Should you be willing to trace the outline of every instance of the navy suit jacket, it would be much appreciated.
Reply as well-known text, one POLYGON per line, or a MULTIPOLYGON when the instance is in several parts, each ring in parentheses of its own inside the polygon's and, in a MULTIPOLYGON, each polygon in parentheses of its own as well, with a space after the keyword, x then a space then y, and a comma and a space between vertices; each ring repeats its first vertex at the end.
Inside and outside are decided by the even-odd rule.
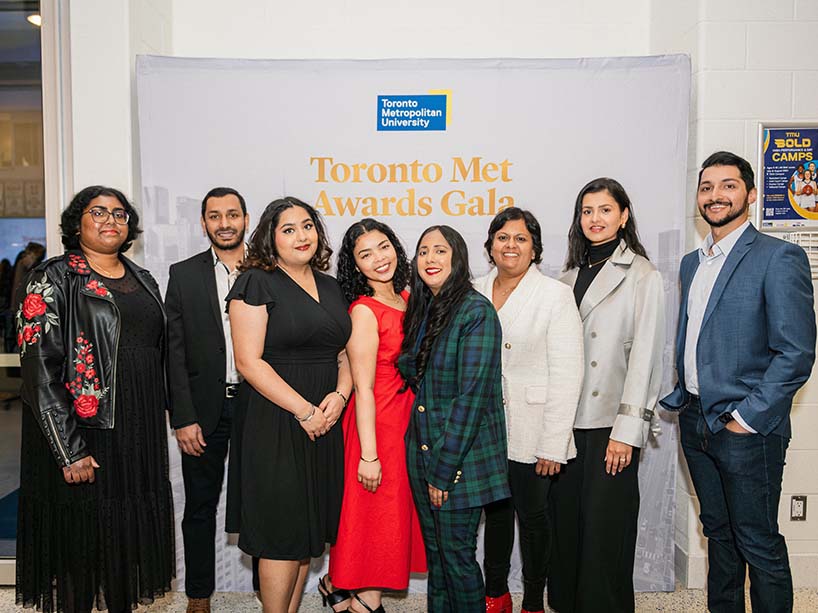
MULTIPOLYGON (((700 397, 703 411, 710 430, 715 433, 724 427, 718 416, 737 410, 745 422, 762 435, 775 434, 787 437, 791 435, 789 416, 794 395, 809 377, 815 357, 816 330, 812 281, 807 256, 801 247, 761 233, 750 225, 742 234, 729 254, 715 283, 706 308, 698 340, 696 356, 700 397)), ((673 391, 659 402, 667 410, 682 410, 687 404, 689 395, 685 387, 684 359, 689 289, 699 264, 699 255, 697 250, 683 257, 680 269, 681 297, 676 345, 676 365, 678 381, 673 391)))

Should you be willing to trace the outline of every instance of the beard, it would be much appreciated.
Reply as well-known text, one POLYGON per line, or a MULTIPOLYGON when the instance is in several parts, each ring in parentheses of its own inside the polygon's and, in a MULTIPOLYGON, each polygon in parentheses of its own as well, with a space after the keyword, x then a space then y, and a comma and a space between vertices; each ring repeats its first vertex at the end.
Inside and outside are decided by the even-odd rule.
POLYGON ((209 230, 206 231, 208 238, 213 245, 220 249, 228 251, 235 249, 242 245, 244 241, 245 229, 243 228, 238 231, 234 239, 228 242, 226 242, 215 234, 210 232, 209 230))
POLYGON ((709 216, 709 206, 712 202, 702 208, 702 216, 707 223, 712 227, 722 227, 741 217, 742 215, 746 215, 749 207, 749 201, 745 200, 744 204, 738 209, 734 209, 733 203, 730 203, 730 208, 725 216, 719 219, 714 219, 709 216))

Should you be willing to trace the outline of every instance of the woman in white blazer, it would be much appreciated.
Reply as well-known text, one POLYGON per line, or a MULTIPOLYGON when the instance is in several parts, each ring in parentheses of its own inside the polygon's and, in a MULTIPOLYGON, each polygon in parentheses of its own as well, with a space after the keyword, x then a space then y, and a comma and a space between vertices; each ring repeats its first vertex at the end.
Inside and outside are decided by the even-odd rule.
POLYGON ((554 535, 548 581, 548 606, 560 613, 634 612, 633 573, 639 504, 638 469, 639 451, 646 443, 662 380, 664 339, 664 293, 661 275, 650 262, 639 240, 631 203, 623 187, 613 179, 599 178, 584 186, 577 197, 573 221, 569 234, 569 249, 563 281, 572 288, 584 327, 584 381, 574 426, 577 455, 553 481, 550 506, 554 535))
POLYGON ((523 613, 542 612, 549 551, 548 493, 552 475, 559 473, 560 467, 576 454, 572 433, 575 413, 580 393, 583 368, 582 326, 570 288, 538 272, 537 265, 541 260, 542 244, 540 225, 530 212, 513 207, 501 211, 491 222, 485 247, 493 267, 490 273, 474 282, 475 288, 492 301, 498 313, 503 333, 502 368, 503 392, 508 438, 508 468, 512 497, 486 505, 485 552, 486 612, 511 613, 511 600, 507 582, 514 537, 514 513, 519 518, 524 592, 523 613))

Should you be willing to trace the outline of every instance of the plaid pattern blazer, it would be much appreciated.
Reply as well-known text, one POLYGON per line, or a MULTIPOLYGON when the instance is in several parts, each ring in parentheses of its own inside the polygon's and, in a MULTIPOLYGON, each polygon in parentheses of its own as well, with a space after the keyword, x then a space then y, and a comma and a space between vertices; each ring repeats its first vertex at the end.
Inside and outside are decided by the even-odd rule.
MULTIPOLYGON (((439 510, 454 510, 480 506, 510 496, 507 474, 507 437, 501 385, 501 353, 502 331, 495 309, 485 297, 473 290, 466 295, 446 328, 437 339, 415 398, 406 439, 409 463, 423 468, 427 482, 435 487, 448 492, 448 499, 439 510)), ((415 372, 415 353, 400 355, 398 366, 405 377, 415 372)))

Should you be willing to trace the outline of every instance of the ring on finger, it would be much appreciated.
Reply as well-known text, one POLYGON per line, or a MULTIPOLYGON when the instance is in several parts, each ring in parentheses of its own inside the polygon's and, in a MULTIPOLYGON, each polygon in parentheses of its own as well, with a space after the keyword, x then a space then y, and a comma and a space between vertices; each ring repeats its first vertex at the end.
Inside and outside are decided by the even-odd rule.
POLYGON ((620 463, 623 463, 627 461, 626 456, 621 456, 619 459, 620 463))

